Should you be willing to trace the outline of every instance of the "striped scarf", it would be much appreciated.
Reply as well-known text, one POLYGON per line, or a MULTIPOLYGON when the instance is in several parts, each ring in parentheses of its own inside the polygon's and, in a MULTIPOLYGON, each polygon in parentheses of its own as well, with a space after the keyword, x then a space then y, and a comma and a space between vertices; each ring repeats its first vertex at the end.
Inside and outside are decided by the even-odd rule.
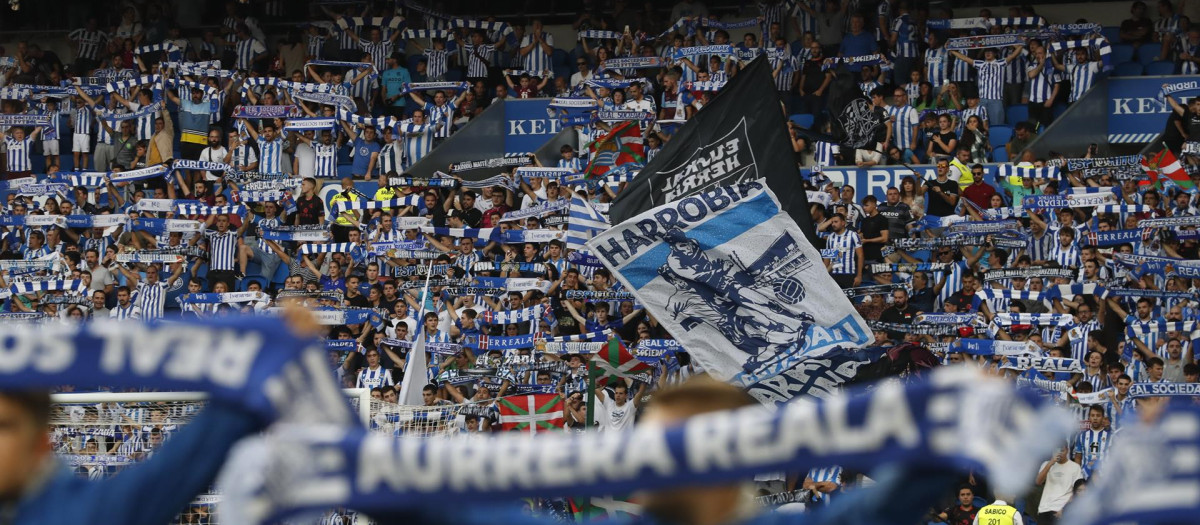
POLYGON ((358 210, 382 210, 410 206, 421 206, 423 198, 421 195, 409 195, 411 196, 381 201, 361 199, 353 201, 346 200, 337 202, 333 207, 333 215, 339 215, 347 211, 358 210))
POLYGON ((299 253, 302 255, 307 255, 323 253, 351 253, 357 250, 363 250, 360 244, 348 242, 341 243, 311 244, 306 244, 300 247, 299 253))
POLYGON ((200 204, 176 202, 174 212, 181 215, 200 215, 204 216, 221 215, 235 215, 240 216, 244 215, 246 209, 244 205, 209 206, 200 204))
POLYGON ((513 324, 536 321, 541 317, 542 309, 542 304, 531 307, 518 310, 496 311, 484 311, 479 313, 477 320, 486 323, 496 325, 502 325, 513 324))

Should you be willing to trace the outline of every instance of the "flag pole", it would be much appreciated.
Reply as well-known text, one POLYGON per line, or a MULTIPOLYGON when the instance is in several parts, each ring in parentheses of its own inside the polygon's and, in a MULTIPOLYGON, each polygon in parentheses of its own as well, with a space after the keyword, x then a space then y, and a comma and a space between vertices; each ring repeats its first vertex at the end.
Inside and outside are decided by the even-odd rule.
POLYGON ((585 400, 586 414, 585 428, 589 428, 593 426, 594 422, 596 380, 598 369, 593 365, 590 359, 585 362, 588 369, 587 399, 585 400))

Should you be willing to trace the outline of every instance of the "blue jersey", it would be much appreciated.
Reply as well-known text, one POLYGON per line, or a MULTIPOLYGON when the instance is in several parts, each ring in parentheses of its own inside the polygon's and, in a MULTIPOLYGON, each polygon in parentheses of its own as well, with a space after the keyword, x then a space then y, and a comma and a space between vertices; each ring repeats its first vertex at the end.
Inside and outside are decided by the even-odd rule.
POLYGON ((379 153, 382 147, 375 141, 368 141, 360 137, 355 139, 353 146, 353 158, 352 173, 356 175, 367 175, 372 154, 379 153))

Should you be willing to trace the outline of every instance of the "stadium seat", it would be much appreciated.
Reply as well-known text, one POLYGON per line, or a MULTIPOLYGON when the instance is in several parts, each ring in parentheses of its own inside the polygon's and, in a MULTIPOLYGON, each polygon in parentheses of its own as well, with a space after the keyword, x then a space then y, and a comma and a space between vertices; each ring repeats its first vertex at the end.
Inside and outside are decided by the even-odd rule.
POLYGON ((1028 106, 1024 105, 1013 105, 1006 108, 1006 121, 1014 125, 1019 122, 1029 121, 1028 106))
POLYGON ((1170 61, 1153 61, 1145 67, 1145 75, 1162 76, 1175 74, 1175 63, 1170 61))
POLYGON ((1118 26, 1109 26, 1107 27, 1102 27, 1101 31, 1101 35, 1108 39, 1109 41, 1114 43, 1119 42, 1119 33, 1120 31, 1118 26))
POLYGON ((280 264, 270 282, 275 285, 282 285, 290 274, 290 267, 286 264, 280 264))
POLYGON ((1141 63, 1128 61, 1117 64, 1113 72, 1113 76, 1120 77, 1142 76, 1144 70, 1144 66, 1141 63))
POLYGON ((1013 134, 1013 127, 1006 125, 992 125, 989 129, 989 142, 993 148, 1001 147, 1005 144, 1010 141, 1013 134))
POLYGON ((805 128, 809 128, 813 125, 814 121, 814 116, 810 114, 794 114, 789 117, 789 120, 796 124, 798 126, 805 128))
POLYGON ((446 73, 446 80, 453 82, 459 82, 464 79, 464 75, 462 71, 463 70, 451 68, 446 73))
POLYGON ((247 275, 238 285, 239 291, 248 291, 248 285, 253 282, 257 282, 264 291, 269 288, 269 284, 265 278, 258 276, 251 276, 247 275))
POLYGON ((1161 48, 1159 45, 1149 44, 1148 45, 1144 45, 1138 48, 1136 53, 1138 61, 1143 65, 1147 65, 1157 60, 1161 52, 1161 48))
POLYGON ((992 157, 993 162, 1000 163, 1008 162, 1010 160, 1006 147, 1002 145, 993 149, 992 157))
POLYGON ((557 77, 562 77, 567 79, 569 85, 570 78, 572 74, 572 70, 564 65, 556 65, 553 69, 553 74, 557 77))
POLYGON ((552 67, 566 66, 568 63, 568 53, 564 50, 555 48, 552 53, 551 60, 552 58, 552 67))
POLYGON ((1052 108, 1052 116, 1056 119, 1064 113, 1068 108, 1067 104, 1063 103, 1057 103, 1052 108))
POLYGON ((1131 61, 1134 57, 1134 49, 1131 45, 1125 44, 1113 44, 1110 59, 1112 63, 1119 63, 1131 61))

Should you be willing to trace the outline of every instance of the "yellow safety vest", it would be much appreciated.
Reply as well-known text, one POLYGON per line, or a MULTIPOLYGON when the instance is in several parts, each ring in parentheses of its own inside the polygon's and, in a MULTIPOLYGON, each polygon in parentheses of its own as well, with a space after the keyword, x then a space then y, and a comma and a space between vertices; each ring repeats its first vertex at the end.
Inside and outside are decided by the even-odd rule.
POLYGON ((969 166, 960 162, 956 157, 951 162, 951 168, 956 169, 960 172, 961 176, 958 182, 961 189, 974 183, 973 172, 969 166))
POLYGON ((1014 516, 1018 512, 1014 507, 1006 505, 997 505, 993 504, 984 507, 977 512, 977 520, 980 525, 1014 525, 1014 516))
MULTIPOLYGON (((343 201, 348 201, 353 202, 358 200, 358 198, 354 193, 350 193, 350 198, 345 197, 344 192, 339 192, 330 199, 329 203, 331 210, 335 209, 337 203, 343 201)), ((351 221, 339 213, 334 223, 341 226, 348 226, 352 225, 351 221)))

